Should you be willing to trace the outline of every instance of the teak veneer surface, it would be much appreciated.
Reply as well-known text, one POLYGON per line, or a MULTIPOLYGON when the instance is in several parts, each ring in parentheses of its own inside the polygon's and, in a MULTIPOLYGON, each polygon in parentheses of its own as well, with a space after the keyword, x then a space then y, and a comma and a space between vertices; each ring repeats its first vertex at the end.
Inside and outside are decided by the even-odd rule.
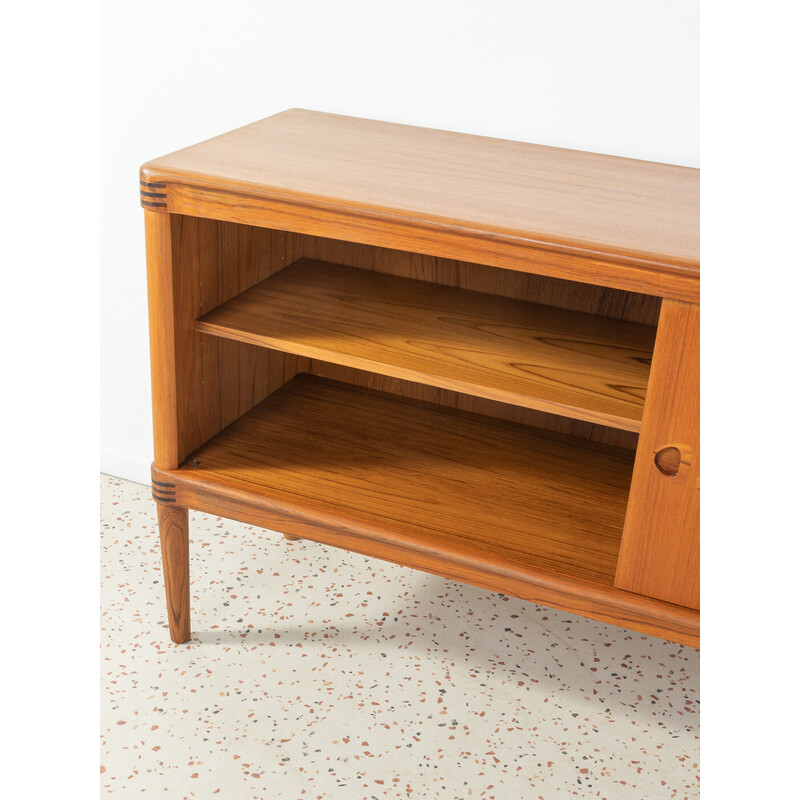
POLYGON ((176 475, 206 484, 222 484, 260 497, 274 509, 311 520, 366 531, 378 538, 398 539, 444 556, 470 557, 476 563, 532 574, 547 571, 612 587, 634 455, 621 449, 544 433, 526 427, 306 375, 296 377, 194 453, 176 475))
POLYGON ((349 267, 302 259, 202 317, 195 325, 199 331, 477 396, 632 431, 639 431, 656 328, 349 267))
POLYGON ((616 581, 618 587, 696 609, 700 605, 700 306, 668 300, 663 305, 658 331, 651 384, 652 397, 648 402, 637 452, 616 581))
POLYGON ((698 297, 699 257, 699 171, 694 169, 524 143, 293 109, 144 164, 142 205, 153 210, 220 218, 242 223, 272 225, 279 228, 464 259, 690 300, 698 297))

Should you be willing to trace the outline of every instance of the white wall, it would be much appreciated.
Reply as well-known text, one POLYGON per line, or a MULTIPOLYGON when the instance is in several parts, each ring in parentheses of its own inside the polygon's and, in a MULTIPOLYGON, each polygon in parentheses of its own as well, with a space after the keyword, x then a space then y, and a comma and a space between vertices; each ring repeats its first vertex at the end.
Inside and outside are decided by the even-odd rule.
POLYGON ((301 107, 699 167, 698 4, 695 0, 561 0, 542 2, 419 0, 390 3, 353 1, 276 3, 261 1, 141 0, 135 4, 105 3, 103 11, 102 243, 101 464, 103 471, 147 483, 152 455, 143 227, 138 200, 138 167, 144 161, 290 107, 301 107))

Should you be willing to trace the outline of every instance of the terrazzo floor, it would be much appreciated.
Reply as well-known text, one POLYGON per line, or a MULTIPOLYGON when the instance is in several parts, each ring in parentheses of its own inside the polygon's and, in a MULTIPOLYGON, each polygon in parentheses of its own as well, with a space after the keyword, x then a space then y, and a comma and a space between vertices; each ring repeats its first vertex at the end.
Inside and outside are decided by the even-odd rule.
POLYGON ((288 542, 279 534, 194 512, 190 513, 193 637, 189 645, 172 645, 167 632, 155 509, 148 487, 102 475, 101 794, 119 797, 344 799, 421 798, 519 800, 569 797, 643 800, 699 797, 699 656, 696 650, 307 541, 288 542))

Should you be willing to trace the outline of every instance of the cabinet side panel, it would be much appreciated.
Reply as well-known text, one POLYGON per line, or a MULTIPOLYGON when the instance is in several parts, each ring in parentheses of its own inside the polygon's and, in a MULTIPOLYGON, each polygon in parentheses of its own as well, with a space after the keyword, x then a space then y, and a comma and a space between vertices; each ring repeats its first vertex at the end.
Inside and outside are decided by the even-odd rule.
POLYGON ((265 229, 212 220, 175 215, 172 227, 177 351, 180 355, 176 365, 177 383, 177 413, 179 433, 178 457, 180 462, 191 452, 277 389, 297 373, 297 358, 251 345, 200 334, 194 330, 195 319, 268 277, 285 265, 283 234, 265 229))
POLYGON ((176 371, 178 363, 174 293, 171 214, 144 210, 150 346, 154 449, 154 458, 156 466, 162 469, 176 469, 179 464, 179 443, 176 371))
POLYGON ((691 608, 699 608, 699 404, 699 306, 665 299, 662 307, 634 470, 615 582, 617 587, 691 608))

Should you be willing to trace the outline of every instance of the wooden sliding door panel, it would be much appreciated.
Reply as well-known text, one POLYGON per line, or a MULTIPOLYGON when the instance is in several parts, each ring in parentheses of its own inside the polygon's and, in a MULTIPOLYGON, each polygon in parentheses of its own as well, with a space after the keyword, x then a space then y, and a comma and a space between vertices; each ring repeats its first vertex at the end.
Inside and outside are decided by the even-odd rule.
POLYGON ((625 523, 615 582, 617 587, 699 610, 699 306, 665 299, 662 306, 625 523))

